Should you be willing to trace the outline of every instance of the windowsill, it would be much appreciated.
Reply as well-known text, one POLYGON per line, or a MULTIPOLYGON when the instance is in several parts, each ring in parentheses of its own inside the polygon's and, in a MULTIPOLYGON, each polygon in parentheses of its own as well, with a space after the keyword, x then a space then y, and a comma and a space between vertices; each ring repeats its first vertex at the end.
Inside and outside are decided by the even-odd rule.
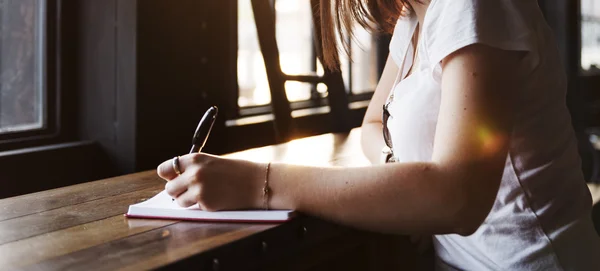
POLYGON ((263 115, 254 116, 248 117, 244 117, 236 119, 226 121, 225 124, 226 127, 232 127, 250 125, 262 123, 270 122, 274 120, 274 115, 272 114, 265 114, 263 115))
POLYGON ((33 153, 49 151, 57 150, 62 149, 79 147, 85 145, 90 145, 95 143, 92 141, 80 141, 76 142, 71 142, 67 143, 55 144, 41 146, 25 148, 18 149, 5 151, 0 152, 0 157, 5 157, 21 155, 25 155, 33 153))
POLYGON ((6 184, 0 192, 0 198, 4 198, 71 185, 112 176, 117 173, 113 168, 102 148, 96 141, 79 141, 19 149, 0 152, 0 179, 6 184))
MULTIPOLYGON (((226 127, 234 127, 241 126, 252 125, 270 122, 274 121, 274 115, 271 113, 254 116, 244 117, 225 121, 226 127)), ((320 115, 324 115, 330 113, 330 106, 320 106, 322 107, 317 107, 294 110, 292 112, 292 118, 301 118, 311 116, 320 115)), ((363 109, 368 107, 370 100, 365 100, 363 101, 358 101, 349 103, 349 110, 358 110, 363 109)))
POLYGON ((304 109, 294 110, 291 112, 292 118, 300 118, 315 115, 323 114, 327 114, 331 112, 330 106, 323 106, 319 107, 309 108, 304 109))
POLYGON ((352 110, 356 110, 363 109, 367 108, 370 102, 370 100, 361 100, 363 101, 359 101, 351 102, 349 104, 349 108, 352 110))
POLYGON ((588 77, 596 76, 600 76, 600 69, 592 69, 590 70, 580 70, 580 75, 583 76, 590 76, 588 77))

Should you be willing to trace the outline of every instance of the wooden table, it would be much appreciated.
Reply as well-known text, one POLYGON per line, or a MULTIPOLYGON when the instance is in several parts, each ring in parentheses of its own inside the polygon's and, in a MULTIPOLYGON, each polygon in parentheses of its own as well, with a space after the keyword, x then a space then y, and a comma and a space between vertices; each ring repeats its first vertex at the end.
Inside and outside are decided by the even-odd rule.
MULTIPOLYGON (((305 216, 299 217, 283 224, 243 224, 186 222, 161 220, 128 219, 123 216, 130 204, 143 201, 163 190, 165 182, 156 176, 155 170, 0 200, 0 269, 47 270, 113 270, 174 269, 217 270, 379 270, 401 265, 410 269, 411 263, 406 260, 414 256, 406 241, 398 238, 355 230, 305 216), (396 251, 402 251, 403 255, 391 255, 396 251)), ((359 149, 360 134, 357 129, 348 134, 330 134, 298 140, 285 144, 249 150, 229 155, 230 157, 243 158, 259 161, 282 161, 299 164, 358 166, 368 164, 359 149)))

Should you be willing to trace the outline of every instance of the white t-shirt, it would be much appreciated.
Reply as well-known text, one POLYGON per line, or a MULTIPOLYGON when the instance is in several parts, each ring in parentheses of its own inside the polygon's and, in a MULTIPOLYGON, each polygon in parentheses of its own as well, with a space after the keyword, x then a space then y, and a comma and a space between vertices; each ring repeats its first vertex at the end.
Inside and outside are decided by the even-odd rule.
MULTIPOLYGON (((395 84, 389 110, 391 117, 388 122, 396 159, 400 162, 416 162, 431 161, 441 96, 441 71, 440 61, 453 52, 468 45, 478 43, 506 50, 525 51, 526 55, 519 67, 527 76, 523 92, 518 94, 517 118, 513 125, 509 150, 501 183, 493 208, 483 224, 475 233, 467 237, 454 234, 434 236, 437 270, 600 270, 600 239, 595 232, 591 220, 591 197, 583 179, 575 138, 565 100, 566 92, 566 80, 552 34, 541 13, 536 0, 431 0, 423 25, 418 47, 420 61, 409 76, 395 84)), ((401 18, 397 23, 390 46, 390 54, 400 69, 399 78, 404 78, 412 63, 414 47, 411 41, 418 22, 414 14, 401 18)))

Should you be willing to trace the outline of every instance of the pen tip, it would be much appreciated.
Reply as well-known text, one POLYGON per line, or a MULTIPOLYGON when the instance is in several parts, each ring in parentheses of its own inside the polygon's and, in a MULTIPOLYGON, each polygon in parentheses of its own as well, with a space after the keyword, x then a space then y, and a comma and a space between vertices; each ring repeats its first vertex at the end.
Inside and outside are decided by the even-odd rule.
POLYGON ((213 106, 208 110, 213 111, 214 111, 214 115, 213 113, 212 115, 214 119, 218 114, 218 108, 217 106, 213 106))

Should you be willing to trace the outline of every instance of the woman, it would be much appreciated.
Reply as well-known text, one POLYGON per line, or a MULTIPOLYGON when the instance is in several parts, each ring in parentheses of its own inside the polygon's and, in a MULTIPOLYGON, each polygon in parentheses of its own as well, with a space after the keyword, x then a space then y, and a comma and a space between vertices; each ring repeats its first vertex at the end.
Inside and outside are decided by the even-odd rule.
POLYGON ((535 0, 333 0, 332 5, 322 0, 323 37, 326 67, 337 65, 335 32, 349 31, 353 20, 367 27, 372 23, 381 29, 393 32, 389 58, 362 125, 362 143, 364 152, 374 165, 366 168, 322 168, 273 163, 268 165, 201 154, 186 155, 179 159, 180 177, 175 173, 171 159, 158 167, 158 174, 168 181, 166 189, 183 207, 197 203, 209 211, 246 208, 294 209, 338 223, 380 232, 404 234, 433 234, 437 268, 441 270, 599 270, 600 242, 590 219, 591 198, 583 180, 574 136, 565 102, 566 81, 551 34, 535 0))

